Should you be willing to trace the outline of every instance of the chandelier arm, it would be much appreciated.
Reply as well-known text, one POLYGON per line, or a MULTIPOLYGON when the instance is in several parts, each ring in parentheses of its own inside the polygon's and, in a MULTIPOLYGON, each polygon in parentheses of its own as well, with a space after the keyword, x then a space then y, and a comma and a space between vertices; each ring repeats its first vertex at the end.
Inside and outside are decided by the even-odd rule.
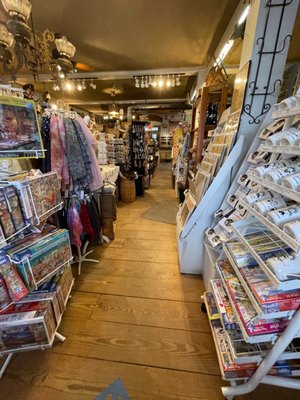
POLYGON ((16 65, 12 65, 10 68, 6 62, 3 63, 4 71, 9 74, 10 74, 13 81, 16 81, 16 75, 21 68, 26 64, 25 56, 23 50, 23 46, 20 42, 16 41, 15 43, 14 50, 15 56, 16 54, 17 63, 16 65))

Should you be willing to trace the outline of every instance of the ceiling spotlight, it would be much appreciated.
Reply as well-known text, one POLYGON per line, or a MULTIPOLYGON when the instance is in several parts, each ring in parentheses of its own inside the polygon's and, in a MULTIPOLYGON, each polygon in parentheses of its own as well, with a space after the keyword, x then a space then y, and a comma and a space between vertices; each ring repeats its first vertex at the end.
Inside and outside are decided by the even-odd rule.
POLYGON ((85 90, 86 88, 85 78, 84 80, 83 78, 81 85, 82 86, 82 90, 85 90))
POLYGON ((78 91, 82 91, 83 88, 81 82, 80 84, 80 80, 79 83, 77 85, 77 89, 78 91))
POLYGON ((144 88, 145 86, 144 82, 144 78, 142 75, 141 82, 141 88, 144 88))
POLYGON ((145 88, 149 88, 149 85, 148 78, 146 75, 145 80, 145 88))
POLYGON ((135 87, 138 88, 140 87, 140 83, 138 77, 135 77, 135 87))
POLYGON ((90 85, 90 87, 94 90, 96 90, 97 87, 92 78, 90 85))
POLYGON ((171 81, 169 75, 167 77, 166 85, 167 87, 171 87, 171 81))
POLYGON ((180 81, 180 77, 178 74, 176 77, 176 86, 180 86, 181 82, 180 81))
POLYGON ((57 64, 57 70, 60 71, 61 71, 61 66, 57 64))
POLYGON ((150 75, 148 78, 148 82, 149 86, 152 86, 153 82, 152 83, 152 78, 150 75))
POLYGON ((157 82, 157 78, 155 75, 152 85, 155 89, 156 88, 158 84, 157 82))
POLYGON ((73 90, 73 86, 72 83, 68 82, 66 84, 66 90, 71 91, 73 90))
POLYGON ((171 86, 174 87, 175 87, 176 82, 175 81, 175 75, 172 75, 171 86))
POLYGON ((134 115, 132 115, 132 119, 135 120, 136 118, 136 116, 134 115))
POLYGON ((62 71, 59 75, 60 78, 63 79, 65 78, 65 75, 62 71))
POLYGON ((163 78, 162 80, 162 76, 160 76, 158 83, 158 85, 161 89, 163 87, 164 83, 163 78))

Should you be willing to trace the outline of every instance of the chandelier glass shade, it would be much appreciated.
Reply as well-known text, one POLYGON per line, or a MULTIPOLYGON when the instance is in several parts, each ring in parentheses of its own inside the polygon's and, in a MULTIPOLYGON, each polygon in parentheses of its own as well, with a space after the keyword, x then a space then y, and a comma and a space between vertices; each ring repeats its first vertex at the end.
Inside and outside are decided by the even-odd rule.
POLYGON ((54 33, 47 29, 40 34, 34 30, 31 13, 32 6, 30 0, 1 0, 2 5, 8 16, 6 23, 0 23, 0 61, 3 65, 4 71, 9 74, 11 79, 15 82, 17 73, 24 67, 28 68, 37 81, 39 72, 44 71, 47 66, 51 72, 55 81, 57 79, 56 74, 60 74, 60 78, 64 77, 75 69, 71 60, 75 54, 76 48, 65 35, 54 33), (30 19, 30 27, 28 23, 29 18, 30 19))
POLYGON ((134 76, 134 83, 136 88, 141 88, 141 89, 153 87, 154 88, 158 88, 160 89, 173 87, 178 86, 182 85, 181 84, 180 80, 181 74, 168 74, 166 75, 150 75, 134 76))

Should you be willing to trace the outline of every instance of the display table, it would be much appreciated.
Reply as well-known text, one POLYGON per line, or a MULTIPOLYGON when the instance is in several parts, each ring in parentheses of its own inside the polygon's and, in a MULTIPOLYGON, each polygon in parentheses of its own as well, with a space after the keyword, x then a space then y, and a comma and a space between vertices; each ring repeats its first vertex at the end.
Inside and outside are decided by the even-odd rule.
POLYGON ((108 165, 100 165, 100 168, 105 180, 110 182, 115 183, 118 177, 119 173, 120 167, 112 164, 108 165))

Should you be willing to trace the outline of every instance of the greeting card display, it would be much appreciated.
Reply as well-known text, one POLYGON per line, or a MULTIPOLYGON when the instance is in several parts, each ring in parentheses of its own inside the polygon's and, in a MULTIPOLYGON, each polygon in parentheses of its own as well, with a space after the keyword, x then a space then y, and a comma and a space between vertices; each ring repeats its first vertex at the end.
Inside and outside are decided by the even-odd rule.
POLYGON ((32 101, 21 98, 13 97, 4 97, 0 96, 0 158, 13 158, 17 159, 30 158, 44 158, 45 156, 36 112, 35 103, 32 101))

